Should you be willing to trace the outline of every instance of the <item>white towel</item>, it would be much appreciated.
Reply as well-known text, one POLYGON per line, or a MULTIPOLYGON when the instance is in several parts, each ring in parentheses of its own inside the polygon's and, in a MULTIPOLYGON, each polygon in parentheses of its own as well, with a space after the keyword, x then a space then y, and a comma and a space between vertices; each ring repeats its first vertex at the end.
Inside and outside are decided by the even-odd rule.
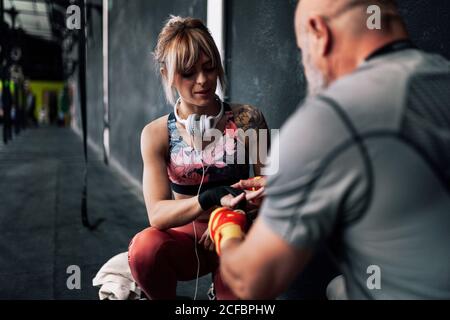
POLYGON ((141 294, 141 289, 138 287, 131 274, 128 262, 128 251, 115 256, 103 265, 93 280, 93 286, 100 286, 99 295, 100 300, 136 300, 140 298, 141 294))

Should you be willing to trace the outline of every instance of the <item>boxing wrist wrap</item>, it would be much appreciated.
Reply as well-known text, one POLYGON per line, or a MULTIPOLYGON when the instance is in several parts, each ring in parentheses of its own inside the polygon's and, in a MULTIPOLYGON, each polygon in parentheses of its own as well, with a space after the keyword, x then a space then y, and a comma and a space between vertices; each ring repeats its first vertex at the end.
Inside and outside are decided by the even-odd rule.
POLYGON ((211 238, 214 242, 216 249, 217 254, 220 255, 221 253, 221 246, 227 241, 231 239, 240 239, 244 238, 246 227, 247 222, 245 213, 240 210, 232 210, 228 208, 218 208, 211 214, 208 226, 209 231, 211 238))
POLYGON ((222 187, 218 187, 206 190, 199 195, 198 200, 201 207, 204 211, 206 211, 216 206, 221 206, 221 199, 226 195, 230 194, 234 197, 238 196, 245 191, 234 188, 225 186, 220 186, 222 187))

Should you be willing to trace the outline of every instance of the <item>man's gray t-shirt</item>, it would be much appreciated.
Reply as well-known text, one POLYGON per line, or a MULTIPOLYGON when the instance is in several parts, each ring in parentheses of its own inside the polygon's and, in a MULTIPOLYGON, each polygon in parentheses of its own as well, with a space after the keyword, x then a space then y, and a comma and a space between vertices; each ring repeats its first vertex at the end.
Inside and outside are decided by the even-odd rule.
POLYGON ((279 154, 279 172, 269 178, 266 199, 261 210, 261 215, 267 226, 289 243, 299 248, 314 248, 321 240, 328 242, 344 273, 348 296, 352 299, 450 299, 450 63, 440 56, 427 54, 415 49, 408 49, 377 57, 363 64, 353 73, 337 81, 319 96, 308 99, 281 130, 279 154), (380 290, 373 275, 380 276, 380 290))

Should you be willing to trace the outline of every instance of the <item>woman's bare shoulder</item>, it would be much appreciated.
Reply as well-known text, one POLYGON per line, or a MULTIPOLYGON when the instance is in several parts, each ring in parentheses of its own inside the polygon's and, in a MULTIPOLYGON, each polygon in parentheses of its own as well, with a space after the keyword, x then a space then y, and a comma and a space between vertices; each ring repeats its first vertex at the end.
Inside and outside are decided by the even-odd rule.
POLYGON ((161 150, 160 148, 167 149, 168 143, 168 129, 167 125, 169 114, 159 118, 151 122, 144 127, 141 134, 141 148, 156 147, 161 150))
POLYGON ((242 104, 234 103, 230 105, 233 112, 235 121, 238 127, 244 130, 251 129, 249 128, 258 129, 267 128, 267 126, 263 113, 256 107, 252 105, 248 104, 242 104))

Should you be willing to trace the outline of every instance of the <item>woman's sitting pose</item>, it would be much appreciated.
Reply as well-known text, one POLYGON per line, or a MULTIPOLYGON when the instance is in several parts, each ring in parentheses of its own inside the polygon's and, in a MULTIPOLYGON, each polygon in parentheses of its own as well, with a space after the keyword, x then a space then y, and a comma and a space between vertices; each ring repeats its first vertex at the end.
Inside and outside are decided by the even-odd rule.
MULTIPOLYGON (((268 129, 262 113, 252 106, 224 103, 215 94, 218 83, 224 88, 224 72, 218 50, 209 31, 199 19, 172 17, 162 29, 154 55, 160 70, 167 100, 175 106, 173 112, 148 124, 143 130, 141 138, 141 151, 144 165, 143 178, 143 190, 148 215, 151 227, 137 234, 131 242, 129 249, 129 262, 133 277, 149 299, 175 299, 177 281, 189 281, 212 272, 217 299, 236 299, 221 278, 218 270, 219 260, 207 230, 208 220, 212 211, 220 206, 235 208, 252 199, 252 192, 245 193, 229 186, 249 177, 250 171, 249 153, 250 137, 237 134, 254 128, 259 137, 259 129, 268 129), (211 130, 220 133, 211 139, 205 138, 211 130), (239 156, 239 150, 245 150, 245 157, 239 156), (176 94, 180 98, 175 101, 176 94)), ((258 176, 262 168, 261 160, 253 161, 253 173, 258 176)))

